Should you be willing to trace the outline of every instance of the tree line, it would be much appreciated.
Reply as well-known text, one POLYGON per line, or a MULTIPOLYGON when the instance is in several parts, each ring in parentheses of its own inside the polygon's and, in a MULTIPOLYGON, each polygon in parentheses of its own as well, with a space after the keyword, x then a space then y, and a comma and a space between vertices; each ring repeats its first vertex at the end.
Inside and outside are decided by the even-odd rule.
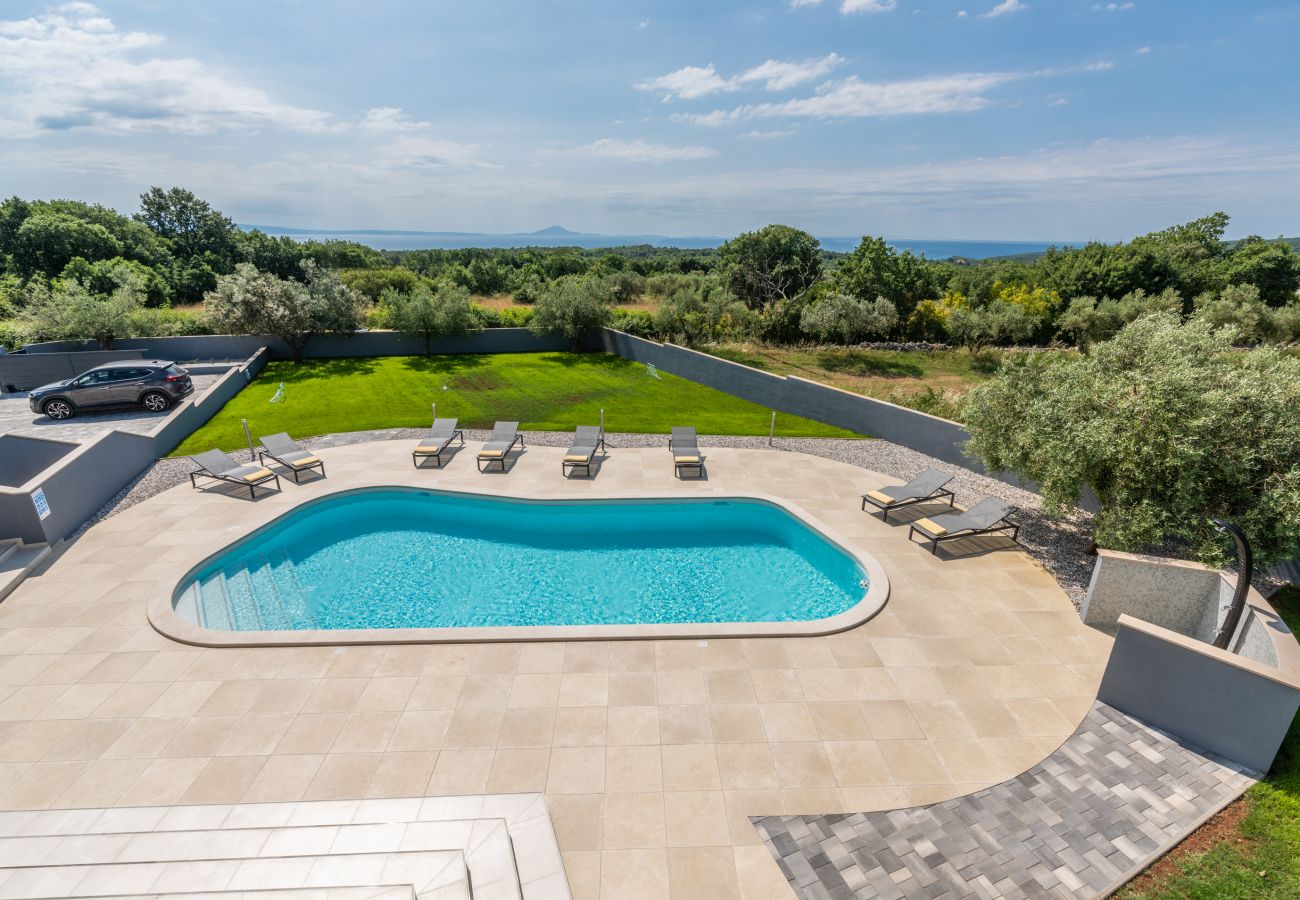
POLYGON ((131 216, 80 201, 7 199, 0 204, 0 342, 93 337, 106 347, 116 337, 239 331, 303 334, 371 327, 399 328, 425 339, 503 324, 573 335, 607 324, 643 336, 696 345, 735 340, 852 345, 870 341, 930 341, 969 347, 1064 344, 1087 349, 1149 312, 1166 312, 1221 328, 1232 325, 1238 342, 1284 344, 1300 340, 1300 257, 1287 242, 1256 237, 1225 241, 1229 217, 1222 212, 1121 243, 1052 249, 1036 259, 933 260, 891 247, 884 238, 868 236, 849 254, 828 253, 811 234, 786 225, 769 225, 706 251, 642 246, 593 250, 574 248, 479 248, 382 252, 347 241, 303 241, 239 229, 228 217, 188 190, 153 187, 140 196, 140 210, 131 216), (497 310, 474 303, 472 297, 510 294, 516 305, 497 310))

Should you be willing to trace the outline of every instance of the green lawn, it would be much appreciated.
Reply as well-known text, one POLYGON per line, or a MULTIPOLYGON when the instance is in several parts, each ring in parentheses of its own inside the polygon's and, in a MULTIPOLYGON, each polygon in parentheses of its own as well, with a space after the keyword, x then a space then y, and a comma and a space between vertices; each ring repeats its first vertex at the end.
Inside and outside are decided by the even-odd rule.
MULTIPOLYGON (((1156 888, 1140 892, 1130 890, 1119 895, 1127 900, 1258 900, 1300 897, 1300 717, 1293 724, 1268 778, 1249 790, 1246 796, 1248 811, 1240 827, 1244 843, 1223 843, 1206 852, 1189 856, 1179 862, 1179 871, 1156 888)), ((1271 600, 1292 631, 1300 631, 1300 588, 1289 586, 1271 600)))
MULTIPOLYGON (((525 430, 570 430, 579 424, 596 424, 603 406, 609 432, 667 433, 673 425, 693 424, 702 434, 766 435, 771 418, 769 409, 665 373, 654 379, 645 366, 609 354, 533 353, 525 354, 463 355, 310 361, 299 366, 276 361, 174 452, 179 456, 215 447, 229 450, 247 446, 239 419, 247 418, 254 437, 285 430, 295 437, 397 427, 429 427, 433 402, 438 403, 438 415, 459 417, 462 427, 488 428, 497 420, 519 420, 525 430), (286 389, 283 402, 269 403, 282 381, 286 389)), ((853 433, 791 415, 777 414, 777 433, 784 436, 855 437, 853 433)))

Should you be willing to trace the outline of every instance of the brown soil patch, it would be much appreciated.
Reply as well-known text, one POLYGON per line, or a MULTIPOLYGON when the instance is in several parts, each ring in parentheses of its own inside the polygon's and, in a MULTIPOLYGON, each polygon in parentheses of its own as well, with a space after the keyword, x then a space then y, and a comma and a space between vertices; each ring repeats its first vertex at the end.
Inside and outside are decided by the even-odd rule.
POLYGON ((1122 894, 1155 890, 1163 887, 1169 878, 1180 873, 1179 863, 1188 856, 1207 852, 1222 844, 1228 844, 1238 849, 1244 849, 1249 842, 1241 833, 1241 823, 1248 810, 1244 796, 1230 804, 1160 858, 1141 874, 1126 885, 1122 894))

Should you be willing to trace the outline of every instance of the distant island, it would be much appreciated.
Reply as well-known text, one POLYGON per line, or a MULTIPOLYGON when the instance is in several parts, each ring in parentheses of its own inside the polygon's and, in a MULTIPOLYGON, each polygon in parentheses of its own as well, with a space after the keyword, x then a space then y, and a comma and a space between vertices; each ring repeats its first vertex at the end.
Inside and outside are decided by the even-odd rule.
MULTIPOLYGON (((591 249, 642 245, 688 249, 713 249, 724 243, 729 238, 713 236, 672 236, 641 234, 606 234, 577 232, 556 224, 531 232, 499 233, 381 229, 310 229, 258 224, 240 224, 244 230, 257 230, 272 236, 286 236, 301 240, 335 239, 353 241, 380 250, 546 247, 570 246, 591 249)), ((931 259, 962 258, 976 260, 1010 256, 1037 256, 1051 246, 1065 246, 1082 242, 889 239, 889 244, 899 251, 908 250, 931 259)), ((850 252, 862 241, 860 236, 819 236, 822 247, 831 252, 850 252)))

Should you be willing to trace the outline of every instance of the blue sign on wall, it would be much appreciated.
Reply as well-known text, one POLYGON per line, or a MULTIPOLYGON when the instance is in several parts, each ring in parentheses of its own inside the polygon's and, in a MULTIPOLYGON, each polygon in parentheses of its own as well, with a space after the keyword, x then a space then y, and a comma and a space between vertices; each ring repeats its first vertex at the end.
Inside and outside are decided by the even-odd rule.
POLYGON ((38 487, 31 495, 32 501, 40 519, 43 520, 50 516, 51 510, 45 494, 42 487, 38 487))

